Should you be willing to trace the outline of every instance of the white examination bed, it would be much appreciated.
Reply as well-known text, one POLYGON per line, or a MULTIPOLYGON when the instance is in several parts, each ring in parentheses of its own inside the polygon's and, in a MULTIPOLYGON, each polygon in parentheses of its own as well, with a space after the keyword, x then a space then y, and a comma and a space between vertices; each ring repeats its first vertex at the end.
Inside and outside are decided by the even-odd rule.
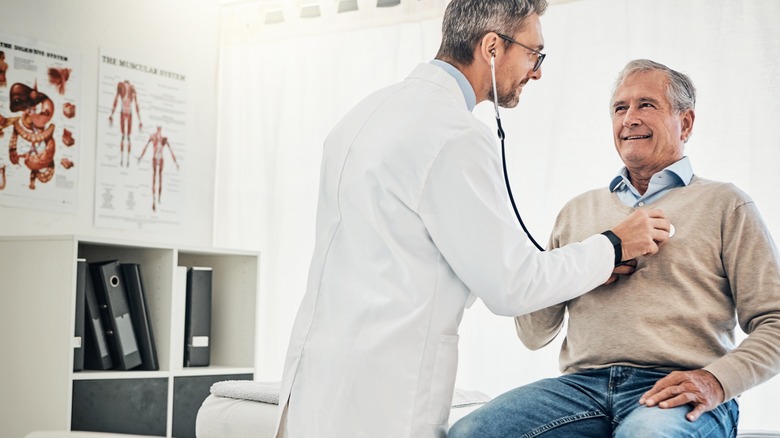
MULTIPOLYGON (((270 383, 244 380, 233 380, 214 383, 211 388, 211 393, 201 405, 196 418, 196 438, 273 438, 278 405, 279 382, 270 383)), ((481 392, 456 389, 449 421, 453 423, 489 400, 489 396, 481 392)))

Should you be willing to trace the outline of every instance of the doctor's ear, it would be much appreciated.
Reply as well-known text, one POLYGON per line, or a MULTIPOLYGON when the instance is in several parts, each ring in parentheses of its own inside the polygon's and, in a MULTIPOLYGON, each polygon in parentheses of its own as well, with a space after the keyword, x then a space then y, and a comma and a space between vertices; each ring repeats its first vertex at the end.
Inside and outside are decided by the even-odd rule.
POLYGON ((488 32, 482 39, 478 47, 479 55, 478 57, 484 59, 488 63, 490 63, 492 59, 496 58, 498 53, 497 49, 500 39, 495 32, 488 32))

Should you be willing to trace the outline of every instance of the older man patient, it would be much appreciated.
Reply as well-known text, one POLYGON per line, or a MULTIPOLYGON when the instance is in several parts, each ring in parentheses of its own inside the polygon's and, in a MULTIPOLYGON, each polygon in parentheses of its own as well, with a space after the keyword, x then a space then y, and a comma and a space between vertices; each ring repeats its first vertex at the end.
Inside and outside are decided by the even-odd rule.
POLYGON ((515 319, 518 335, 527 348, 538 349, 552 341, 560 333, 568 310, 568 327, 559 358, 562 376, 529 384, 501 395, 454 426, 449 437, 703 437, 736 437, 738 414, 737 396, 780 372, 780 267, 777 249, 752 199, 732 184, 707 180, 694 174, 689 158, 684 155, 684 145, 692 134, 695 117, 695 89, 689 77, 654 61, 636 59, 627 65, 616 80, 611 109, 615 148, 626 166, 605 188, 589 191, 570 201, 560 213, 550 240, 553 248, 577 241, 624 218, 639 208, 662 208, 677 231, 654 258, 638 257, 628 275, 613 275, 612 281, 580 297, 515 319), (737 322, 748 337, 736 346, 734 332, 737 322))

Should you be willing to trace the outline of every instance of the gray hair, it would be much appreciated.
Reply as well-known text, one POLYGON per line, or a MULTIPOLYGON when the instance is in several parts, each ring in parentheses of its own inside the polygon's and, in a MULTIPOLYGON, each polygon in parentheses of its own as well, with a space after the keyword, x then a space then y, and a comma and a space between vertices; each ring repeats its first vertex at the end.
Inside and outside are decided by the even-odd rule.
POLYGON ((613 87, 612 98, 611 102, 614 102, 616 90, 630 76, 636 73, 647 71, 657 70, 663 72, 667 78, 667 97, 675 112, 679 112, 695 108, 696 95, 696 91, 692 81, 688 76, 672 69, 662 64, 646 59, 637 59, 629 62, 620 73, 613 87))
MULTIPOLYGON (((512 37, 523 29, 525 18, 533 14, 542 15, 547 7, 547 0, 452 0, 447 7, 443 18, 442 31, 442 41, 436 58, 453 61, 462 65, 470 65, 474 59, 474 50, 479 41, 489 32, 497 32, 512 37)), ((511 43, 504 41, 506 47, 511 43)))

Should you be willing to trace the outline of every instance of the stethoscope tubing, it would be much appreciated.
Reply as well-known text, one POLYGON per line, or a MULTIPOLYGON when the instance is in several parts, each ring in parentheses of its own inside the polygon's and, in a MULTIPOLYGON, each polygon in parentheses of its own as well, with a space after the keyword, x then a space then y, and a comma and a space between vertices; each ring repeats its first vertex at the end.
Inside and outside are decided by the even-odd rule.
POLYGON ((496 80, 495 75, 495 64, 494 66, 495 53, 490 61, 493 93, 493 100, 496 117, 497 127, 497 133, 501 143, 502 162, 504 178, 507 191, 514 213, 521 227, 530 240, 539 251, 546 251, 534 238, 526 226, 519 212, 514 199, 507 171, 505 147, 505 134, 501 123, 498 105, 498 97, 496 80))

